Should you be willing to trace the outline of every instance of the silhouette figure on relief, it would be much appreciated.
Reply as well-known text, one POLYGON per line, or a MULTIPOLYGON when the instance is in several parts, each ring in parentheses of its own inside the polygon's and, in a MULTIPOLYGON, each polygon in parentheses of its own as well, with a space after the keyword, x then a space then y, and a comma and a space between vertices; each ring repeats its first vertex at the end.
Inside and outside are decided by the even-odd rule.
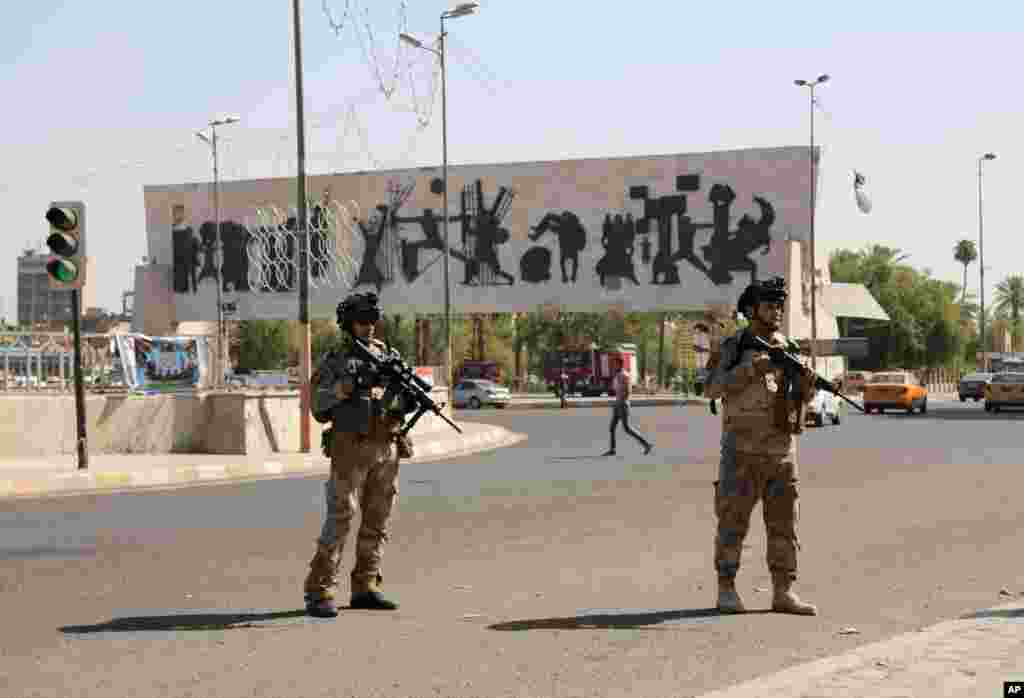
POLYGON ((364 252, 355 287, 366 284, 375 286, 379 294, 383 286, 393 283, 395 270, 399 264, 400 254, 403 267, 405 263, 403 241, 399 237, 399 226, 402 221, 397 214, 416 186, 414 181, 403 184, 393 180, 387 184, 388 204, 378 204, 375 208, 376 213, 366 221, 357 221, 357 226, 364 239, 364 252))
MULTIPOLYGON (((647 234, 652 220, 656 223, 658 238, 658 250, 652 264, 652 285, 677 285, 681 283, 677 262, 685 260, 703 273, 708 274, 708 269, 694 251, 696 233, 699 229, 712 227, 712 224, 695 224, 687 214, 687 194, 674 194, 651 198, 647 186, 638 186, 630 188, 630 199, 643 201, 643 214, 638 223, 639 232, 647 234), (673 252, 672 239, 672 226, 675 220, 679 240, 678 249, 673 252)), ((698 191, 700 186, 699 175, 677 176, 676 191, 698 191)), ((649 246, 649 241, 645 237, 645 243, 649 246)))
POLYGON ((203 265, 199 272, 198 281, 200 284, 205 278, 210 278, 216 281, 217 275, 217 270, 215 260, 215 254, 217 238, 216 233, 216 225, 211 222, 206 222, 201 225, 199 230, 200 244, 200 249, 203 254, 203 265))
MULTIPOLYGON (((464 284, 480 286, 493 285, 510 285, 515 282, 512 276, 501 269, 497 246, 507 243, 510 238, 509 231, 500 224, 510 208, 514 193, 511 189, 501 187, 491 207, 487 207, 484 203, 481 181, 477 180, 474 184, 465 187, 460 196, 460 214, 449 217, 448 222, 459 224, 461 231, 461 246, 452 246, 449 255, 464 264, 464 284)), ((419 224, 425 239, 413 242, 403 238, 399 242, 402 275, 408 283, 414 282, 436 259, 426 263, 421 262, 420 255, 421 250, 437 250, 443 254, 445 248, 440 228, 444 220, 430 208, 425 208, 421 216, 399 217, 392 210, 391 219, 396 229, 402 224, 419 224)), ((431 194, 443 195, 443 181, 435 178, 430 185, 431 194)))
MULTIPOLYGON (((630 199, 643 201, 643 213, 637 224, 637 234, 646 235, 650 229, 650 222, 654 221, 657 229, 658 249, 652 264, 652 284, 679 285, 681 281, 677 263, 684 260, 709 278, 716 285, 733 283, 732 271, 747 271, 756 281, 757 263, 747 257, 751 252, 763 246, 762 255, 770 252, 771 228, 775 218, 771 204, 762 197, 753 197, 762 212, 759 221, 746 214, 739 220, 735 231, 729 231, 730 210, 736 196, 732 188, 725 184, 714 184, 710 189, 708 198, 713 208, 712 223, 696 223, 687 213, 687 196, 683 193, 650 198, 647 186, 630 187, 630 199), (703 260, 695 253, 696 233, 704 228, 713 230, 709 244, 702 246, 703 260), (673 222, 678 233, 678 248, 673 251, 672 242, 673 222)), ((676 190, 682 192, 695 192, 700 190, 700 175, 682 175, 676 178, 676 190)))
POLYGON ((622 277, 630 279, 635 285, 639 285, 632 259, 636 232, 636 226, 631 214, 624 218, 622 214, 616 214, 613 218, 610 214, 606 214, 602 227, 602 234, 601 243, 605 250, 605 255, 598 260, 596 270, 601 285, 606 287, 606 278, 611 277, 622 277))
MULTIPOLYGON (((528 235, 530 241, 536 241, 546 232, 550 230, 555 234, 558 240, 560 255, 560 266, 562 278, 562 283, 576 283, 579 259, 579 252, 585 248, 587 233, 578 216, 573 212, 566 210, 559 213, 549 213, 543 217, 537 226, 532 227, 533 233, 528 235), (567 262, 571 262, 571 277, 566 270, 567 262)), ((543 255, 536 255, 530 259, 541 260, 543 255)), ((550 267, 550 252, 547 256, 550 267)), ((527 263, 525 256, 523 264, 527 263)), ((550 272, 546 278, 550 279, 550 272)))
POLYGON ((199 266, 199 243, 191 226, 187 225, 184 205, 173 205, 172 212, 172 262, 173 292, 178 293, 195 293, 198 287, 197 270, 199 266))
POLYGON ((531 283, 541 283, 551 280, 552 253, 547 247, 534 246, 527 250, 520 259, 520 276, 522 280, 531 283))
POLYGON ((729 185, 714 184, 708 194, 713 207, 713 232, 709 244, 702 247, 703 257, 712 265, 708 277, 717 285, 729 284, 734 280, 731 271, 745 271, 750 273, 752 282, 756 281, 757 264, 747 256, 759 247, 763 256, 770 252, 771 242, 771 227, 775 219, 774 210, 770 203, 762 197, 752 197, 761 210, 760 220, 756 220, 745 213, 739 220, 735 231, 729 231, 730 208, 736 197, 735 193, 729 185))
POLYGON ((485 286, 514 284, 514 277, 501 269, 497 246, 507 243, 510 238, 509 231, 500 224, 510 209, 515 193, 510 189, 501 185, 491 207, 487 207, 484 202, 482 183, 479 179, 463 188, 460 201, 461 213, 463 254, 468 258, 464 265, 464 285, 485 286))

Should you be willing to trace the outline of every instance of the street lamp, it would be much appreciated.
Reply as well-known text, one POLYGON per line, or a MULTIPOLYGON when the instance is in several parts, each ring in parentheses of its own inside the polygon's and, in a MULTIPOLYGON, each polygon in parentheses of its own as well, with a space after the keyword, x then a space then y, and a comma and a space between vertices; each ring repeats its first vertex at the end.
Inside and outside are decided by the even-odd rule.
POLYGON ((221 235, 221 225, 219 203, 219 176, 216 127, 236 123, 241 119, 235 116, 228 116, 223 118, 212 120, 209 124, 211 131, 211 137, 207 137, 203 132, 196 132, 197 137, 209 145, 212 151, 214 180, 214 196, 216 239, 215 259, 217 287, 216 299, 217 307, 218 338, 217 343, 218 369, 215 375, 217 387, 223 386, 225 364, 224 351, 224 324, 222 291, 223 283, 222 279, 223 245, 221 235))
POLYGON ((982 199, 982 163, 987 160, 993 160, 997 157, 993 152, 988 152, 978 158, 978 216, 979 238, 979 261, 980 283, 980 318, 979 322, 980 334, 980 349, 982 353, 982 368, 987 368, 985 336, 985 306, 984 275, 983 230, 982 199))
POLYGON ((798 79, 793 81, 797 86, 809 88, 810 97, 810 173, 811 177, 810 188, 810 246, 811 280, 810 286, 811 302, 811 340, 810 350, 812 365, 816 365, 816 346, 817 334, 816 311, 817 304, 816 287, 815 230, 816 186, 815 176, 816 170, 816 161, 814 155, 814 125, 815 87, 829 80, 829 75, 821 74, 815 80, 809 81, 798 79))
POLYGON ((446 348, 446 369, 448 389, 448 404, 453 406, 453 386, 450 263, 447 156, 446 84, 446 64, 445 53, 446 39, 445 20, 473 14, 479 6, 476 2, 458 4, 455 8, 440 14, 440 25, 439 50, 424 45, 421 41, 406 33, 400 33, 400 39, 411 46, 428 51, 438 56, 440 62, 442 86, 442 154, 444 265, 444 301, 446 348))

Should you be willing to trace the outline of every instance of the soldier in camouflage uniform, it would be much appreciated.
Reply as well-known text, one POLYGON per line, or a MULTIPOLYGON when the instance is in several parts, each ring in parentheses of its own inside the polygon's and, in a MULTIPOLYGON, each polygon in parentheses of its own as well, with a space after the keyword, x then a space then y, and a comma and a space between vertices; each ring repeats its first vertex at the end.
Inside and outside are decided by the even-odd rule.
MULTIPOLYGON (((774 587, 772 606, 773 611, 803 615, 816 615, 816 607, 799 599, 790 589, 796 578, 798 542, 796 528, 798 505, 796 442, 794 435, 802 429, 802 409, 812 399, 814 374, 806 368, 796 380, 799 396, 796 403, 777 404, 783 397, 778 388, 783 378, 782 370, 771 363, 768 353, 744 347, 742 332, 721 342, 718 359, 708 379, 707 398, 723 398, 723 421, 719 475, 715 485, 715 509, 718 523, 715 541, 715 565, 718 578, 718 607, 721 612, 740 613, 746 610, 734 586, 742 549, 754 505, 761 499, 767 535, 767 561, 774 587)), ((747 330, 773 344, 792 347, 792 343, 779 333, 786 294, 782 278, 766 282, 751 284, 741 296, 737 309, 751 321, 747 330)))
POLYGON ((356 540, 356 562, 351 574, 351 608, 393 610, 398 605, 382 595, 381 554, 398 489, 399 458, 413 455, 408 437, 397 434, 408 409, 388 391, 369 363, 352 352, 349 335, 362 339, 374 349, 385 345, 374 337, 374 325, 381 317, 376 294, 353 294, 337 306, 337 319, 348 346, 324 356, 311 379, 313 416, 321 423, 332 422, 331 428, 325 432, 324 449, 331 459, 331 474, 326 486, 326 516, 304 587, 307 614, 319 617, 334 617, 339 613, 333 596, 343 547, 355 511, 361 508, 361 520, 356 540))

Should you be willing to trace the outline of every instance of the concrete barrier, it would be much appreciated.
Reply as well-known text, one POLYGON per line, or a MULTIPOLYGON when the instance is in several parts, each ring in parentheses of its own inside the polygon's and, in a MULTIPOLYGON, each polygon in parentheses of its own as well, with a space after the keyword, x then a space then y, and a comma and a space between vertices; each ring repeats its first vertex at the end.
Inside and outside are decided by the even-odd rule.
MULTIPOLYGON (((206 392, 154 395, 90 395, 86 399, 88 445, 91 453, 197 453, 263 455, 281 452, 297 452, 300 446, 299 397, 295 391, 217 393, 206 392)), ((0 396, 0 458, 36 457, 75 453, 77 428, 73 396, 27 394, 0 396)), ((416 424, 415 434, 450 428, 432 413, 426 413, 416 424)), ((312 448, 318 450, 322 426, 311 419, 312 448)), ((438 403, 446 400, 446 391, 438 389, 433 396, 438 403)))

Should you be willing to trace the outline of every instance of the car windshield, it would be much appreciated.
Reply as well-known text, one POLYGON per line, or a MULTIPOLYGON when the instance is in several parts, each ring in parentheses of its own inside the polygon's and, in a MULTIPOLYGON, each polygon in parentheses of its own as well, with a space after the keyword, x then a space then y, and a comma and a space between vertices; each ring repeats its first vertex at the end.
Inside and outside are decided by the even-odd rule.
POLYGON ((994 376, 992 380, 993 383, 1024 383, 1024 373, 1011 372, 1013 373, 1001 373, 994 376))
POLYGON ((890 383, 901 384, 905 383, 905 374, 899 373, 886 373, 882 374, 873 375, 870 381, 872 383, 890 383))

